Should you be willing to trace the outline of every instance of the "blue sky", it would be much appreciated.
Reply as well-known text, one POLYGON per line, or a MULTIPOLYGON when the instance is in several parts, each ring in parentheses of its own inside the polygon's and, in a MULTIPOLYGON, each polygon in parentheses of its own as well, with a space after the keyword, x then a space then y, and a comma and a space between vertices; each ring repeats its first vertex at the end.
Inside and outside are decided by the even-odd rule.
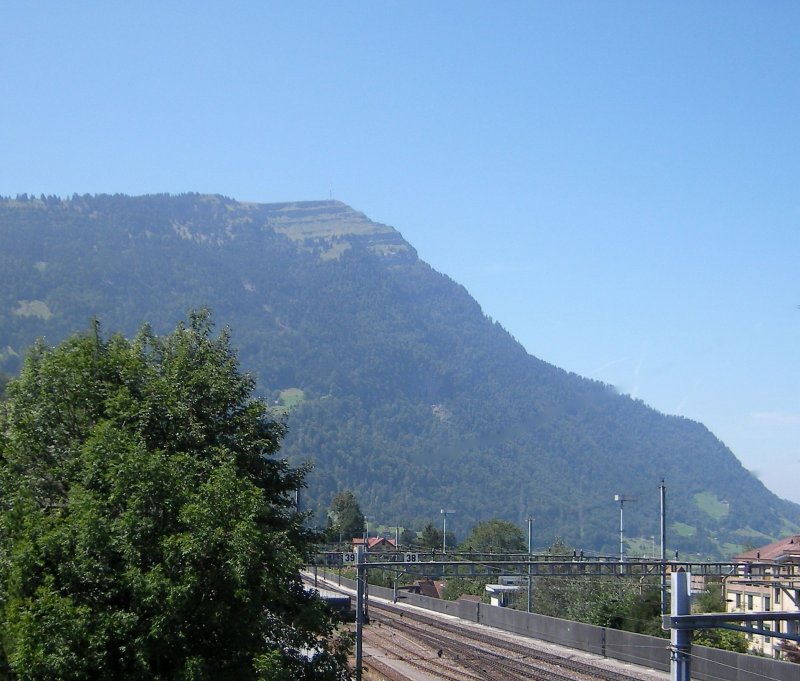
POLYGON ((429 264, 461 283, 530 353, 565 369, 606 382, 666 413, 704 422, 774 492, 800 503, 800 287, 796 271, 800 244, 800 3, 775 1, 631 2, 470 2, 14 3, 4 8, 0 32, 0 194, 211 192, 258 202, 336 198, 399 230, 429 264))

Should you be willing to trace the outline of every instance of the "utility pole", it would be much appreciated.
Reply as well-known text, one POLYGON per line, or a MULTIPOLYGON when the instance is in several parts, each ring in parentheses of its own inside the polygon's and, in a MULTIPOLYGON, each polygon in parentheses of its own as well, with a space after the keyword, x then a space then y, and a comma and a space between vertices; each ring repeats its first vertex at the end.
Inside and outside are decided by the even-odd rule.
POLYGON ((620 540, 620 562, 624 561, 624 537, 623 514, 623 507, 625 502, 637 501, 637 497, 625 497, 624 495, 616 494, 614 500, 620 504, 620 516, 619 532, 620 540))
MULTIPOLYGON (((673 627, 671 631, 671 658, 670 681, 690 681, 691 677, 690 663, 691 659, 691 648, 692 630, 673 627)), ((689 594, 690 575, 681 569, 671 574, 671 616, 686 615, 691 614, 690 592, 689 594)))
POLYGON ((449 509, 441 509, 440 513, 443 515, 443 548, 442 550, 443 554, 446 554, 446 546, 447 542, 446 535, 446 523, 447 515, 455 513, 455 510, 449 509))
POLYGON ((662 616, 666 614, 667 600, 666 565, 666 488, 663 478, 660 485, 660 554, 661 608, 661 612, 662 616))
POLYGON ((532 557, 532 530, 533 516, 529 515, 527 519, 528 527, 528 561, 527 594, 527 612, 532 613, 532 567, 531 563, 532 557))
POLYGON ((357 681, 361 681, 362 677, 362 649, 364 618, 365 573, 364 550, 364 546, 356 546, 357 584, 356 625, 355 677, 357 681))

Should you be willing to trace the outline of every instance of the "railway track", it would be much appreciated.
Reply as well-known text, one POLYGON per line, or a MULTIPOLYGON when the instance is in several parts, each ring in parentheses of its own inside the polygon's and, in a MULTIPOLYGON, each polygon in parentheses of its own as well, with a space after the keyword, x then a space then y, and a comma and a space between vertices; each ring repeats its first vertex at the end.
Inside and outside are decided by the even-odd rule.
POLYGON ((404 635, 414 645, 399 645, 396 636, 380 641, 375 641, 371 630, 367 637, 370 644, 379 646, 389 655, 410 664, 417 669, 447 681, 490 681, 532 679, 544 681, 563 681, 574 678, 559 674, 553 670, 531 669, 523 663, 510 659, 501 653, 455 640, 453 636, 442 636, 430 635, 418 630, 411 632, 406 629, 404 635))
POLYGON ((364 665, 371 665, 386 678, 396 681, 416 681, 420 679, 440 679, 447 681, 646 681, 666 678, 663 674, 646 670, 615 671, 612 664, 592 663, 576 656, 554 653, 533 641, 529 644, 516 643, 511 636, 452 619, 445 619, 412 609, 370 599, 370 625, 364 627, 364 665))
POLYGON ((471 679, 490 681, 589 681, 638 681, 647 677, 613 671, 568 657, 555 654, 513 642, 485 631, 477 631, 469 627, 388 605, 371 603, 371 626, 365 629, 365 641, 378 647, 401 660, 412 660, 424 670, 435 670, 442 678, 460 681, 471 679), (397 633, 387 639, 382 631, 375 636, 376 630, 386 630, 403 634, 399 641, 397 633), (413 646, 402 641, 414 642, 413 646))

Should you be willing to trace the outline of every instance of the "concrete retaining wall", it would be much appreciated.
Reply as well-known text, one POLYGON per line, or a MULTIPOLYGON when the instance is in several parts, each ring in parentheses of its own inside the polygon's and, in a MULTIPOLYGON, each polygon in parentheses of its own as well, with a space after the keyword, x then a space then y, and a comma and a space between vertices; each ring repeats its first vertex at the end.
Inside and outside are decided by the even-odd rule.
POLYGON ((751 681, 755 679, 768 679, 772 681, 797 681, 800 677, 800 665, 766 658, 699 646, 692 646, 692 679, 697 679, 701 681, 751 681))
POLYGON ((605 639, 604 656, 626 662, 649 667, 663 671, 670 671, 669 639, 650 636, 601 627, 596 627, 603 630, 605 639))

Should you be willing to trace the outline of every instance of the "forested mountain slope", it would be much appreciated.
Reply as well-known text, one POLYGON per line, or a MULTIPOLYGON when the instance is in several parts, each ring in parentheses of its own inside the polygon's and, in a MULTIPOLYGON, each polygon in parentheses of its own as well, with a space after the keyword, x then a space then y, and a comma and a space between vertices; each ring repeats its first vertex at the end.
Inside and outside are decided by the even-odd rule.
POLYGON ((106 332, 132 333, 145 321, 159 332, 167 331, 192 308, 209 305, 218 324, 230 326, 244 367, 256 374, 261 391, 286 412, 290 431, 282 451, 293 460, 310 459, 316 466, 303 502, 321 516, 337 489, 353 488, 365 513, 387 524, 416 526, 438 520, 441 507, 457 508, 451 524, 461 532, 478 520, 499 517, 522 523, 532 513, 539 546, 557 535, 576 547, 614 551, 618 545, 618 507, 613 500, 615 492, 640 498, 625 513, 626 536, 658 536, 658 486, 663 477, 668 488, 669 549, 726 555, 742 544, 758 545, 783 532, 800 530, 800 507, 773 495, 702 424, 657 413, 639 401, 532 357, 456 283, 424 263, 398 232, 334 201, 257 205, 209 195, 175 196, 74 196, 70 199, 21 197, 0 201, 0 371, 13 375, 26 348, 40 335, 53 344, 99 317, 106 332))

